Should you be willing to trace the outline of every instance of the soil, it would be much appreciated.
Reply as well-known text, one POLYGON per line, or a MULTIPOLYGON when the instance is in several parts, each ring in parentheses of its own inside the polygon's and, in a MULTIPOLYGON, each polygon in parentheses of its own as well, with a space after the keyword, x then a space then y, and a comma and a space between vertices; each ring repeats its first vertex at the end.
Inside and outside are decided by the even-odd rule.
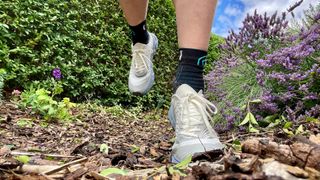
MULTIPOLYGON (((98 173, 113 166, 130 172, 125 176, 116 175, 106 176, 110 179, 134 179, 138 177, 157 179, 279 179, 285 179, 284 176, 270 175, 263 170, 263 164, 268 164, 261 159, 272 158, 277 162, 287 164, 276 158, 282 154, 270 155, 263 154, 261 149, 258 154, 254 152, 240 152, 236 150, 235 138, 243 142, 254 139, 267 139, 276 143, 287 145, 302 141, 310 146, 310 151, 319 150, 320 143, 315 142, 319 139, 319 124, 309 124, 304 126, 307 133, 303 136, 304 140, 290 138, 279 130, 271 131, 263 131, 259 134, 237 133, 228 132, 220 135, 221 140, 227 147, 222 151, 213 151, 195 155, 192 162, 188 168, 176 169, 181 173, 173 173, 172 169, 178 168, 170 163, 170 154, 174 139, 174 132, 169 123, 165 111, 155 119, 150 118, 150 113, 144 113, 137 118, 124 113, 115 115, 101 110, 87 108, 76 109, 71 112, 76 120, 68 123, 54 122, 46 123, 40 116, 31 113, 30 109, 22 110, 12 103, 6 102, 1 104, 0 111, 0 179, 105 179, 98 173), (27 154, 30 158, 27 164, 23 164, 16 158, 27 154), (100 149, 107 146, 107 150, 100 149), (29 122, 27 125, 20 122, 29 122)), ((319 172, 317 164, 313 167, 308 167, 303 162, 308 160, 303 160, 300 164, 288 164, 292 167, 297 166, 303 173, 299 178, 303 177, 311 179, 318 178, 319 172)), ((246 150, 251 148, 250 142, 246 150)), ((269 146, 261 146, 261 148, 269 148, 269 146)), ((315 154, 313 158, 318 158, 315 154)), ((295 173, 290 173, 297 177, 295 173)))

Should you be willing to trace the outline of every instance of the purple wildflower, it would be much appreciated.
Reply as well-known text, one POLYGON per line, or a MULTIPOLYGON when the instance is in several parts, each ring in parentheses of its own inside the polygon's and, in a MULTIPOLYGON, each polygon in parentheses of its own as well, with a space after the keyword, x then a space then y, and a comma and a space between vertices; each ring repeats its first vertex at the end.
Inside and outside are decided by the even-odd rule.
POLYGON ((62 74, 60 68, 54 68, 52 72, 53 77, 57 80, 60 80, 62 78, 62 74))

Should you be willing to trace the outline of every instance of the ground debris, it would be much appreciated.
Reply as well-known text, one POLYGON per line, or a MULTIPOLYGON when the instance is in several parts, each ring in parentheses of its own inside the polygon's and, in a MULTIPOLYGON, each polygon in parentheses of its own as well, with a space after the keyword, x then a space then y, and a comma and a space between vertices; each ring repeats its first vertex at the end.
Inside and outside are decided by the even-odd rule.
POLYGON ((10 118, 0 124, 0 179, 79 179, 83 180, 126 179, 228 179, 305 179, 316 180, 320 179, 319 165, 320 167, 319 134, 288 139, 284 135, 283 139, 273 139, 273 133, 245 134, 239 134, 230 138, 230 134, 220 138, 228 145, 224 150, 215 150, 196 154, 192 157, 192 161, 188 167, 182 169, 172 168, 176 165, 170 163, 170 155, 174 134, 165 115, 160 121, 151 121, 125 116, 118 118, 105 112, 94 112, 83 110, 73 113, 80 121, 69 124, 50 123, 46 126, 41 126, 42 120, 38 117, 21 110, 9 103, 5 103, 0 108, 0 116, 10 118), (117 168, 126 175, 112 174, 105 177, 99 173, 110 168, 117 168), (32 119, 32 127, 21 127, 16 123, 21 119, 32 119), (238 138, 242 143, 241 151, 229 144, 238 138), (30 161, 24 164, 16 159, 20 156, 30 156, 30 161), (101 151, 101 145, 107 146, 108 153, 101 151))
POLYGON ((263 158, 267 157, 271 157, 281 162, 292 165, 296 165, 302 168, 309 167, 320 170, 320 145, 311 143, 303 142, 295 142, 290 145, 283 144, 279 144, 268 139, 248 139, 242 143, 242 148, 243 152, 248 153, 255 154, 263 158))

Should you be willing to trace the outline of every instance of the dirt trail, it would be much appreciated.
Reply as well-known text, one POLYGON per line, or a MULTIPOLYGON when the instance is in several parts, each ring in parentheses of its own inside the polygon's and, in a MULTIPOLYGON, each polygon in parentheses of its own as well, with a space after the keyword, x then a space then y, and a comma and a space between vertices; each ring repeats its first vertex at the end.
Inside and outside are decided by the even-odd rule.
MULTIPOLYGON (((125 177, 117 175, 108 176, 108 178, 127 179, 138 177, 148 177, 156 179, 178 179, 183 177, 191 179, 271 179, 278 176, 268 173, 269 166, 284 165, 285 160, 281 159, 281 153, 266 151, 272 147, 264 144, 267 138, 273 148, 279 143, 288 146, 294 142, 305 143, 313 153, 304 152, 302 157, 307 156, 320 159, 314 152, 319 152, 320 142, 316 141, 320 139, 318 126, 311 126, 310 132, 315 134, 303 139, 288 140, 285 135, 280 133, 266 132, 254 135, 250 134, 227 134, 221 135, 221 139, 226 145, 225 151, 215 151, 199 154, 193 157, 194 162, 187 168, 180 169, 169 163, 171 148, 173 143, 174 133, 165 115, 158 120, 145 120, 131 117, 125 114, 115 116, 111 113, 92 111, 88 109, 74 110, 73 115, 79 119, 70 124, 56 123, 44 124, 40 117, 31 114, 28 110, 22 111, 11 103, 3 103, 0 108, 0 179, 104 179, 98 172, 111 167, 124 168, 128 173, 125 177), (235 144, 232 144, 233 138, 241 140, 245 146, 242 153, 236 150, 235 144), (27 164, 23 164, 15 158, 27 154, 30 158, 27 164), (260 148, 256 153, 254 143, 260 148), (255 137, 256 141, 244 141, 255 137), (312 137, 312 142, 308 140, 312 137), (107 147, 107 151, 102 149, 107 147)), ((286 177, 295 178, 307 178, 311 179, 320 178, 318 165, 311 164, 320 161, 304 162, 300 157, 298 164, 290 160, 290 165, 281 168, 286 169, 290 167, 292 172, 285 170, 287 174, 281 175, 282 179, 286 177), (292 170, 291 166, 299 169, 292 170), (313 167, 308 167, 308 162, 313 167)))

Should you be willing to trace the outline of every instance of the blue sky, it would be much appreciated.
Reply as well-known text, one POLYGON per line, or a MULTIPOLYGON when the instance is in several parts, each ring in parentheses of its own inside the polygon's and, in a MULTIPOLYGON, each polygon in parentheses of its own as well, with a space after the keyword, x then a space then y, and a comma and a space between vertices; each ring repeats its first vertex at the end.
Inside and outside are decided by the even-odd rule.
MULTIPOLYGON (((281 12, 286 11, 287 8, 299 0, 218 0, 218 3, 216 11, 214 23, 212 28, 212 32, 213 32, 224 37, 228 36, 228 31, 231 29, 237 30, 241 25, 241 23, 245 17, 247 13, 253 13, 256 8, 260 14, 266 12, 270 15, 276 11, 281 12)), ((320 2, 320 0, 305 0, 299 7, 295 9, 295 16, 299 18, 303 17, 303 10, 307 9, 311 3, 316 4, 320 2)))

